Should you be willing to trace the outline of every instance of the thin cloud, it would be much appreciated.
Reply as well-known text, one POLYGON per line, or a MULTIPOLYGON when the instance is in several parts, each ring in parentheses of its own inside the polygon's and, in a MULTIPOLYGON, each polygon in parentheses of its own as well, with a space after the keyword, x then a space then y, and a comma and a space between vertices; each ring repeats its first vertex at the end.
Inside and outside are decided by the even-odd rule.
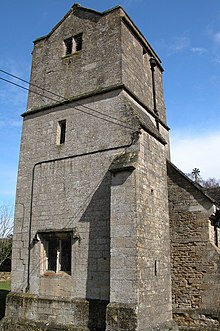
POLYGON ((174 38, 172 42, 170 44, 169 49, 171 53, 178 53, 188 48, 189 48, 190 44, 190 40, 189 38, 184 36, 182 36, 174 38))
POLYGON ((15 193, 16 185, 16 180, 17 170, 16 168, 7 170, 5 165, 5 167, 3 166, 0 167, 1 171, 0 178, 1 185, 0 190, 0 194, 1 198, 5 196, 9 196, 14 197, 15 193))
POLYGON ((22 120, 14 120, 9 118, 5 120, 0 120, 0 127, 5 127, 20 128, 22 123, 22 120))
POLYGON ((220 64, 220 56, 216 55, 218 56, 213 57, 212 61, 216 63, 220 64))
POLYGON ((220 32, 215 33, 213 34, 213 38, 215 42, 216 43, 220 45, 220 32))
MULTIPOLYGON (((13 85, 2 80, 0 80, 0 101, 2 105, 7 105, 7 109, 9 105, 10 105, 22 108, 26 107, 27 93, 27 91, 13 85)), ((10 73, 14 75, 25 79, 28 80, 29 74, 29 66, 28 66, 24 63, 17 62, 13 59, 7 58, 7 59, 0 57, 0 69, 10 73)), ((23 85, 18 80, 5 74, 2 72, 0 72, 0 76, 4 79, 10 80, 11 81, 17 84, 23 85)), ((29 85, 24 85, 27 89, 29 85)))
POLYGON ((218 47, 219 49, 220 43, 220 31, 214 32, 212 28, 208 28, 207 30, 207 34, 209 38, 213 43, 214 49, 215 47, 214 51, 217 51, 218 47))
POLYGON ((210 59, 211 61, 219 64, 220 62, 219 50, 220 44, 220 31, 214 32, 212 28, 208 28, 207 31, 207 37, 208 35, 210 42, 211 40, 210 53, 210 59))
POLYGON ((220 180, 220 162, 219 153, 220 137, 220 133, 216 133, 206 134, 205 135, 195 136, 190 135, 184 136, 184 134, 173 134, 171 138, 171 150, 172 162, 178 166, 182 171, 186 173, 190 173, 194 167, 199 168, 201 172, 201 176, 205 179, 210 177, 214 177, 220 180))
POLYGON ((23 107, 26 105, 27 93, 20 88, 12 85, 10 85, 10 83, 5 82, 1 80, 0 81, 0 96, 1 102, 2 104, 6 104, 7 106, 11 105, 19 107, 23 107))
MULTIPOLYGON (((22 122, 20 114, 24 112, 26 108, 27 93, 20 89, 12 85, 0 80, 0 139, 3 141, 7 135, 7 142, 5 142, 4 146, 14 146, 11 143, 13 139, 19 139, 22 122)), ((18 63, 17 66, 18 70, 13 70, 14 62, 9 60, 4 62, 0 57, 0 68, 16 75, 24 77, 25 69, 22 76, 22 72, 21 68, 24 67, 18 63)), ((6 79, 13 80, 8 77, 2 73, 0 73, 1 77, 6 79)), ((5 156, 2 154, 0 167, 5 160, 5 156)), ((1 184, 4 178, 0 178, 1 184)), ((5 171, 4 174, 5 177, 5 171)))
POLYGON ((208 53, 208 50, 206 48, 198 47, 194 47, 190 49, 192 50, 191 51, 194 53, 198 54, 199 55, 203 55, 208 53))
POLYGON ((163 51, 164 54, 165 52, 168 56, 171 55, 183 52, 183 51, 191 49, 190 48, 190 38, 186 36, 179 36, 169 39, 163 39, 157 40, 155 44, 156 44, 157 48, 163 51))

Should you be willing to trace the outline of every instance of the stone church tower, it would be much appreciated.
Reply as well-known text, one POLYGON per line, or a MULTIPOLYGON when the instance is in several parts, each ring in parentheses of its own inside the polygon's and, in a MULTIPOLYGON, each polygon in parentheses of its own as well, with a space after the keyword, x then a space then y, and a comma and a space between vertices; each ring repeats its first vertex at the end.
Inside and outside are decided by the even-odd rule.
POLYGON ((50 33, 34 42, 31 82, 27 108, 24 115, 17 188, 12 273, 12 292, 8 299, 4 330, 32 330, 129 331, 178 330, 172 319, 170 250, 167 178, 166 160, 169 155, 169 137, 163 95, 161 61, 138 29, 120 6, 102 13, 75 5, 50 33))
POLYGON ((65 331, 178 331, 175 319, 181 331, 220 331, 220 200, 214 190, 205 192, 202 187, 194 183, 169 161, 169 130, 166 121, 162 82, 162 68, 160 60, 139 30, 120 6, 102 13, 75 5, 50 33, 34 42, 30 89, 26 111, 23 115, 23 126, 17 187, 13 243, 12 292, 8 295, 6 315, 0 326, 2 331, 65 331))

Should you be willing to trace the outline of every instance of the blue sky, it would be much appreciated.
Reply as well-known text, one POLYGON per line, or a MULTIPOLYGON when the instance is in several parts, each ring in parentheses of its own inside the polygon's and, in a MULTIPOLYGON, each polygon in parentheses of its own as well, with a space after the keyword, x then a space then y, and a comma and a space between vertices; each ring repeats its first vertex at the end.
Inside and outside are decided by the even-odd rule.
MULTIPOLYGON (((121 4, 162 60, 162 64, 165 70, 163 80, 168 120, 168 124, 171 128, 171 149, 172 161, 185 172, 189 172, 195 167, 199 167, 204 178, 213 177, 220 178, 220 159, 219 155, 220 133, 219 127, 220 119, 220 0, 160 0, 156 1, 148 0, 81 0, 80 5, 102 11, 121 4)), ((1 2, 0 22, 1 40, 0 63, 0 70, 6 70, 29 81, 31 63, 32 40, 47 34, 66 13, 74 3, 69 0, 25 0, 15 1, 10 0, 1 2)), ((0 80, 0 204, 14 204, 20 138, 22 121, 20 114, 24 112, 26 107, 27 93, 0 80)), ((1 73, 0 77, 9 78, 1 73)))

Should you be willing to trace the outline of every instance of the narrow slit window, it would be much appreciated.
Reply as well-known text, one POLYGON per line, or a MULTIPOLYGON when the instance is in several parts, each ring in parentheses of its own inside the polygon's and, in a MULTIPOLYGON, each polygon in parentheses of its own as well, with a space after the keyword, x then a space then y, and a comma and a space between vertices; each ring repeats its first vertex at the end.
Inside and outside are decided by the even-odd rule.
POLYGON ((64 121, 59 121, 59 144, 63 144, 65 143, 66 133, 66 120, 62 120, 64 121))

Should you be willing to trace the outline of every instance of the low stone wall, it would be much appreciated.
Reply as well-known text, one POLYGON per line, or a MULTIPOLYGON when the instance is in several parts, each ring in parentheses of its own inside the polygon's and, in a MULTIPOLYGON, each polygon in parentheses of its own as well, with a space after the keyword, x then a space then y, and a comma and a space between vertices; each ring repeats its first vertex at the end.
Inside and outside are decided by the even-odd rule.
MULTIPOLYGON (((15 293, 11 292, 7 297, 7 304, 6 315, 0 323, 0 331, 9 331, 13 330, 20 331, 106 331, 142 331, 143 329, 138 328, 138 312, 137 305, 133 304, 125 304, 109 303, 106 301, 95 300, 75 299, 67 300, 63 299, 40 297, 36 295, 25 293, 15 293)), ((147 324, 143 331, 178 331, 178 328, 174 321, 169 321, 151 328, 147 324)))
POLYGON ((68 300, 63 298, 42 297, 26 293, 15 293, 11 292, 7 297, 6 314, 5 318, 1 321, 0 328, 1 331, 9 331, 13 330, 26 331, 52 331, 56 330, 63 331, 76 331, 105 330, 105 321, 106 307, 109 302, 97 300, 73 299, 68 300))
POLYGON ((0 272, 0 281, 10 281, 11 277, 11 273, 9 272, 0 272))
MULTIPOLYGON (((26 331, 25 327, 22 329, 22 325, 24 325, 26 320, 27 325, 32 323, 37 325, 40 321, 42 325, 39 327, 39 330, 43 329, 43 325, 46 326, 50 326, 54 328, 54 324, 55 325, 59 326, 58 330, 65 330, 65 326, 73 325, 80 330, 87 331, 87 327, 89 318, 89 305, 88 301, 84 300, 67 300, 63 299, 57 300, 54 298, 42 298, 35 295, 29 294, 15 293, 11 292, 7 297, 7 301, 6 318, 10 323, 15 324, 21 325, 19 329, 26 331)), ((4 328, 2 330, 8 330, 10 329, 4 328)), ((36 331, 38 328, 36 327, 36 331)))
POLYGON ((173 315, 174 319, 179 326, 179 331, 220 331, 220 316, 219 311, 204 310, 198 309, 197 310, 191 309, 187 310, 183 309, 185 310, 175 310, 173 315))

